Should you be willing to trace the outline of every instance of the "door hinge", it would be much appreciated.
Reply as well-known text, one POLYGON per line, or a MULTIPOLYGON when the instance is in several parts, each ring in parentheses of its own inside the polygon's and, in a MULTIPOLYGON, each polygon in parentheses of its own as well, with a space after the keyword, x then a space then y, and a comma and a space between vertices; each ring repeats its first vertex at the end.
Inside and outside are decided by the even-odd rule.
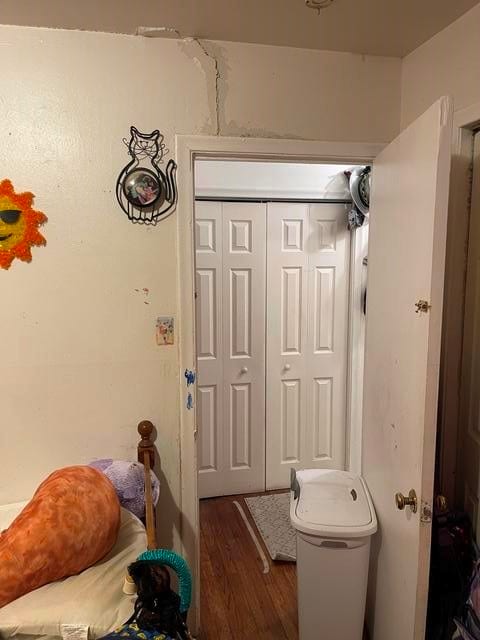
POLYGON ((426 501, 422 500, 420 518, 421 522, 426 523, 431 523, 432 521, 432 505, 426 501))
POLYGON ((430 310, 431 306, 428 301, 424 300, 419 300, 415 305, 416 309, 416 313, 426 313, 430 310))

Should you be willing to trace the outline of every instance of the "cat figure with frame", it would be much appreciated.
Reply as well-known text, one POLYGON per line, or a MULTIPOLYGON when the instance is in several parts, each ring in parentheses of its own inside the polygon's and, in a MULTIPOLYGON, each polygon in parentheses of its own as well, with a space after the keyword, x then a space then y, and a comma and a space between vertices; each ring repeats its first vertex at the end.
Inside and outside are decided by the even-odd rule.
POLYGON ((130 129, 131 137, 129 143, 125 139, 132 160, 126 165, 117 178, 116 194, 119 205, 133 223, 154 224, 174 211, 177 201, 176 172, 177 165, 171 158, 167 164, 165 171, 160 168, 165 148, 164 137, 159 130, 155 130, 149 134, 140 133, 133 125, 130 129))

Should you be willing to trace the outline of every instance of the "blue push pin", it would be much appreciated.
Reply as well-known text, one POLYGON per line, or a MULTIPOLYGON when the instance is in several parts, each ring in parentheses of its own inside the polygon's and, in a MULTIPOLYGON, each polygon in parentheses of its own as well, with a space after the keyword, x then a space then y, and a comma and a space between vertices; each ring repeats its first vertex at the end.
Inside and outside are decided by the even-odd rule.
POLYGON ((196 375, 195 377, 195 372, 190 370, 186 369, 184 374, 187 382, 187 387, 192 385, 195 383, 196 375))

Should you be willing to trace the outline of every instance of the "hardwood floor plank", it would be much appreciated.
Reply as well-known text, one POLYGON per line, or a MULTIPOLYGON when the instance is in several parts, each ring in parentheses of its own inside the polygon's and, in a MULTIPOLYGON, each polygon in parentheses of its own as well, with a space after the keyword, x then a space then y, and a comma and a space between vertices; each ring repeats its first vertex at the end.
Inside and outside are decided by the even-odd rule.
MULTIPOLYGON (((231 513, 228 503, 222 500, 217 505, 215 510, 210 515, 213 532, 213 536, 207 543, 210 555, 215 557, 217 581, 213 586, 213 590, 208 595, 217 599, 227 612, 230 625, 232 629, 237 629, 243 626, 246 634, 255 633, 256 628, 250 616, 246 616, 245 612, 249 609, 245 592, 241 585, 240 572, 241 566, 238 560, 237 549, 239 545, 232 534, 231 525, 231 513)), ((202 594, 207 595, 206 589, 202 594)))
MULTIPOLYGON (((205 629, 213 629, 217 633, 219 637, 233 637, 233 633, 230 627, 227 608, 222 599, 208 597, 202 600, 202 605, 201 614, 202 624, 205 629)), ((216 581, 211 564, 206 560, 202 562, 201 573, 201 578, 202 588, 208 591, 212 590, 211 586, 216 581)))
POLYGON ((286 638, 281 621, 277 615, 271 593, 264 588, 257 589, 252 588, 252 584, 259 585, 265 584, 265 580, 268 575, 263 573, 263 563, 260 559, 254 543, 248 534, 248 538, 244 536, 245 524, 236 508, 236 512, 232 518, 231 523, 238 533, 238 539, 240 540, 238 560, 243 568, 241 575, 241 584, 246 594, 251 614, 256 622, 257 632, 262 638, 286 638), (252 564, 252 556, 255 556, 255 564, 252 564))
MULTIPOLYGON (((298 636, 297 607, 296 592, 297 594, 296 575, 296 567, 295 563, 270 561, 270 575, 264 577, 265 587, 271 596, 272 605, 277 616, 283 627, 285 634, 288 639, 296 640, 298 636)), ((244 501, 245 507, 245 511, 253 527, 255 527, 255 523, 244 501)), ((261 537, 259 536, 260 541, 268 557, 268 552, 261 537)))
POLYGON ((275 563, 271 561, 260 537, 258 536, 269 562, 269 573, 263 574, 263 564, 256 547, 238 510, 234 504, 235 500, 239 502, 255 531, 255 526, 242 495, 203 500, 200 504, 201 540, 201 623, 202 629, 201 640, 243 640, 251 637, 263 640, 298 640, 296 593, 296 572, 294 563, 275 563))

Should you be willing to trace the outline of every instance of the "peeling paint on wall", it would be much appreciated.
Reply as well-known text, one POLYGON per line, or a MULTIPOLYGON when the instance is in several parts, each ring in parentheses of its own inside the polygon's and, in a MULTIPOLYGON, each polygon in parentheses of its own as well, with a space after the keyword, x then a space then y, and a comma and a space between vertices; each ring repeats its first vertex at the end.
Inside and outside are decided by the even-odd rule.
POLYGON ((206 57, 213 61, 215 78, 215 135, 220 135, 220 108, 219 87, 219 83, 221 79, 219 67, 219 63, 217 57, 213 54, 209 52, 205 44, 200 40, 196 38, 190 38, 186 41, 191 41, 196 43, 200 48, 206 57))
POLYGON ((310 139, 291 132, 280 132, 262 128, 254 128, 241 126, 232 120, 227 123, 225 113, 225 103, 228 91, 227 72, 228 66, 221 52, 221 47, 210 42, 196 38, 189 37, 181 39, 180 43, 182 51, 191 58, 201 71, 207 82, 208 99, 214 116, 213 133, 218 136, 225 135, 243 137, 252 137, 286 139, 297 139, 301 140, 310 139), (202 53, 203 63, 196 54, 199 51, 202 53), (205 60, 210 67, 209 71, 204 67, 205 60))
POLYGON ((183 38, 180 42, 180 47, 183 52, 194 61, 203 74, 207 81, 208 102, 212 105, 211 110, 214 115, 213 131, 214 135, 221 135, 220 118, 220 105, 219 86, 221 78, 218 58, 212 53, 211 53, 204 42, 196 38, 189 37, 183 38), (208 85, 208 74, 204 64, 196 54, 199 50, 202 58, 210 65, 213 88, 213 96, 208 85))

